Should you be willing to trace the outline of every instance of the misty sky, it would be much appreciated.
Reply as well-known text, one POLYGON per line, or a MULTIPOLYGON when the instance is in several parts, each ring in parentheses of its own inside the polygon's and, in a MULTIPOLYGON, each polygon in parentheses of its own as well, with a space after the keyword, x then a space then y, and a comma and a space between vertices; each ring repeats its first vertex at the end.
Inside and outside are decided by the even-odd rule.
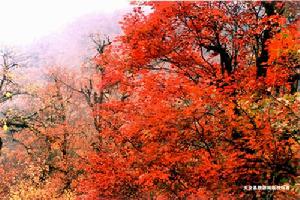
POLYGON ((129 7, 129 0, 0 0, 0 45, 26 45, 42 37, 49 35, 58 31, 82 16, 94 13, 108 14, 120 9, 129 7))

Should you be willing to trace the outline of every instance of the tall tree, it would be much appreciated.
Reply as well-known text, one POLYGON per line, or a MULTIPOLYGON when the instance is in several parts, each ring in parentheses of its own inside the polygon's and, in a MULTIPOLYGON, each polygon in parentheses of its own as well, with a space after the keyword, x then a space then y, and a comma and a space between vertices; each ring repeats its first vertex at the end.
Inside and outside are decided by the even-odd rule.
POLYGON ((243 186, 250 185, 266 186, 288 184, 293 188, 297 177, 298 139, 299 125, 299 93, 291 91, 291 79, 297 74, 299 41, 296 28, 297 20, 288 21, 284 15, 285 4, 281 2, 148 2, 144 4, 152 8, 151 12, 146 15, 141 7, 137 7, 122 22, 124 34, 118 38, 117 42, 95 60, 107 71, 105 84, 118 83, 115 93, 126 94, 126 98, 102 103, 98 113, 101 118, 101 133, 105 144, 96 157, 92 157, 91 167, 94 173, 82 181, 82 189, 93 188, 87 192, 91 198, 179 199, 196 198, 254 199, 263 198, 269 199, 288 197, 295 198, 295 191, 255 190, 245 190, 243 186))

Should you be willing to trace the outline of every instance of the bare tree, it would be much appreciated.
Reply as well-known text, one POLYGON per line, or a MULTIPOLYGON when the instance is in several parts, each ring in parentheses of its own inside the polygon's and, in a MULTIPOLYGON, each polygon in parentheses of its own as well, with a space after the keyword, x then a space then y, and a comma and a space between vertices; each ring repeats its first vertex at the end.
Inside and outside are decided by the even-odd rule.
MULTIPOLYGON (((10 128, 9 131, 14 131, 19 130, 23 128, 27 128, 28 126, 26 122, 27 117, 25 116, 21 117, 20 115, 11 115, 11 109, 7 108, 7 104, 9 104, 12 100, 21 95, 27 95, 29 94, 22 85, 16 79, 16 75, 18 71, 26 65, 26 58, 20 55, 17 55, 12 49, 6 48, 2 48, 0 51, 0 106, 2 107, 0 111, 0 125, 5 129, 8 127, 10 128)), ((1 143, 0 148, 1 149, 3 145, 2 138, 0 138, 1 143)))

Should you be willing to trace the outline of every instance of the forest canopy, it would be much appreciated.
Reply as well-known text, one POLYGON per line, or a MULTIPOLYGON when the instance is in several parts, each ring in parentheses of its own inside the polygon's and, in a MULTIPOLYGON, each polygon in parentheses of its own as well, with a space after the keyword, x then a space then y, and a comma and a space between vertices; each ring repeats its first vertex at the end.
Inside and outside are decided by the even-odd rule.
POLYGON ((0 136, 0 196, 6 199, 296 199, 299 191, 299 150, 300 56, 298 2, 278 1, 231 2, 227 1, 186 1, 156 2, 147 1, 135 5, 133 10, 121 20, 122 34, 113 39, 96 35, 91 37, 95 47, 95 53, 83 63, 78 63, 80 70, 61 67, 48 67, 45 75, 47 82, 34 87, 26 86, 17 80, 15 75, 22 65, 10 52, 2 52, 0 83, 1 107, 0 124, 2 128, 0 136))

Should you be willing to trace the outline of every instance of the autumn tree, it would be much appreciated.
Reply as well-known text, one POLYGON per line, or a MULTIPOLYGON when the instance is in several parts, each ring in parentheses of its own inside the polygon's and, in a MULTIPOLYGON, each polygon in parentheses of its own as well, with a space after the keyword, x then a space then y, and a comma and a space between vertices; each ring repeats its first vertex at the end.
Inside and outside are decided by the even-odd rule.
POLYGON ((18 77, 21 74, 17 72, 23 69, 26 64, 26 60, 21 56, 16 54, 13 50, 6 48, 2 48, 0 52, 1 60, 1 72, 0 89, 1 97, 0 102, 2 106, 1 115, 2 120, 1 121, 1 125, 13 128, 21 128, 26 125, 18 120, 12 118, 18 118, 11 115, 11 119, 8 119, 8 117, 4 117, 8 114, 7 112, 9 109, 7 102, 11 102, 14 99, 20 96, 28 95, 29 93, 25 90, 27 89, 22 86, 18 77))
MULTIPOLYGON (((1 95, 0 100, 0 124, 1 128, 0 143, 0 166, 1 178, 0 185, 1 189, 0 192, 3 197, 8 191, 10 186, 16 181, 15 177, 24 175, 26 172, 23 173, 21 169, 26 159, 17 160, 18 154, 21 158, 24 153, 20 152, 15 154, 9 150, 15 148, 14 143, 15 142, 11 134, 24 129, 28 128, 26 120, 31 118, 31 113, 23 112, 21 108, 15 105, 23 98, 30 96, 30 94, 22 84, 21 76, 22 70, 26 67, 27 57, 8 48, 1 47, 0 54, 0 69, 1 73, 0 84, 0 91, 1 95)), ((23 143, 19 144, 23 146, 23 143)))
MULTIPOLYGON (((30 120, 23 118, 27 123, 27 130, 17 132, 13 136, 13 140, 23 147, 27 152, 30 159, 25 165, 34 166, 35 171, 33 176, 20 178, 10 192, 13 197, 26 198, 36 197, 63 199, 67 195, 71 194, 71 196, 76 194, 76 182, 79 176, 85 176, 89 173, 85 166, 89 166, 87 158, 94 155, 99 151, 101 138, 98 133, 101 127, 99 125, 100 117, 97 115, 99 106, 110 98, 113 89, 113 85, 105 88, 98 88, 98 82, 104 74, 104 70, 98 69, 98 65, 90 62, 85 62, 82 67, 82 73, 78 75, 76 70, 67 70, 61 67, 50 67, 44 76, 47 78, 46 83, 42 84, 35 92, 35 98, 31 99, 31 105, 34 114, 30 120), (46 190, 52 195, 42 195, 46 190), (20 192, 16 191, 19 186, 23 189, 20 192), (36 192, 27 194, 30 189, 36 192)), ((104 53, 102 52, 110 43, 108 38, 99 42, 94 37, 93 41, 96 45, 96 55, 104 53)))
POLYGON ((16 80, 15 71, 20 65, 8 51, 2 54, 0 81, 1 126, 3 130, 0 137, 6 140, 0 140, 0 195, 7 199, 217 199, 296 199, 299 176, 297 167, 299 158, 299 105, 300 101, 299 86, 299 21, 295 2, 210 2, 147 2, 135 6, 132 13, 125 16, 122 22, 123 34, 112 41, 97 34, 91 36, 95 51, 78 70, 60 67, 50 67, 45 76, 45 81, 32 91, 16 80), (290 190, 276 190, 270 189, 254 190, 244 186, 289 186, 290 190))
POLYGON ((149 14, 144 13, 142 7, 136 7, 132 13, 126 16, 122 22, 124 34, 117 39, 116 43, 95 60, 107 72, 105 85, 117 83, 115 92, 126 95, 125 99, 113 100, 102 103, 98 115, 102 118, 100 135, 104 138, 105 146, 96 156, 91 157, 91 175, 83 178, 81 186, 91 199, 113 198, 118 199, 200 199, 216 198, 225 199, 268 199, 288 197, 295 198, 298 151, 299 92, 295 88, 295 77, 299 77, 299 35, 297 31, 298 19, 290 15, 286 17, 289 7, 283 2, 148 2, 143 5, 153 8, 149 14), (244 190, 245 185, 282 185, 288 183, 292 189, 288 191, 262 190, 244 190))
MULTIPOLYGON (((4 119, 3 134, 5 137, 4 152, 1 156, 1 196, 13 199, 30 199, 34 198, 51 199, 66 199, 69 195, 71 200, 75 195, 75 189, 72 184, 83 171, 77 166, 82 162, 86 162, 84 156, 89 151, 93 151, 91 144, 96 131, 94 129, 90 112, 84 112, 87 107, 84 98, 65 85, 56 78, 59 77, 68 82, 74 78, 70 72, 64 75, 63 69, 57 68, 51 68, 51 70, 44 76, 48 78, 32 92, 28 99, 22 98, 25 103, 24 111, 8 108, 3 114, 4 119)), ((20 107, 20 100, 15 104, 20 107)))

